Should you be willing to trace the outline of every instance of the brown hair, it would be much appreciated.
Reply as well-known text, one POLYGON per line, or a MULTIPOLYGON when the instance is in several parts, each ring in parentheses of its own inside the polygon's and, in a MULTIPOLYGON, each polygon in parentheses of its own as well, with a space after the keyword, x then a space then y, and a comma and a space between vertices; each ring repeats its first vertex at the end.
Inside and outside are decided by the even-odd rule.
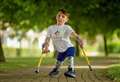
POLYGON ((70 14, 64 9, 60 9, 57 11, 61 12, 69 18, 70 14))

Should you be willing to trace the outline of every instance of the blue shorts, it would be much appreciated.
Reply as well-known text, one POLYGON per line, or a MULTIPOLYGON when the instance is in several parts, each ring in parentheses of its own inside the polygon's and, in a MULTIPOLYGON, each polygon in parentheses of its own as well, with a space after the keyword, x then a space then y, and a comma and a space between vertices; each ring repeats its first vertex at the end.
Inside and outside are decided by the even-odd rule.
POLYGON ((64 52, 58 52, 57 60, 61 62, 64 61, 65 58, 70 56, 74 56, 76 51, 75 52, 75 48, 74 47, 70 47, 64 52))

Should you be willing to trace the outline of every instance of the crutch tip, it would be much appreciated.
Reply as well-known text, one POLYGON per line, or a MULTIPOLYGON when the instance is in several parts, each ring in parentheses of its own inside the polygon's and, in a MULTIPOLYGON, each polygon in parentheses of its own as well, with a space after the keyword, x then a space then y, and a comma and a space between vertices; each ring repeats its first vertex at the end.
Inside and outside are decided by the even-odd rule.
POLYGON ((90 71, 93 71, 91 68, 90 71))
POLYGON ((92 67, 90 66, 92 65, 88 65, 91 72, 92 71, 93 71, 92 67))
POLYGON ((36 75, 38 73, 40 72, 37 70, 35 70, 36 75))

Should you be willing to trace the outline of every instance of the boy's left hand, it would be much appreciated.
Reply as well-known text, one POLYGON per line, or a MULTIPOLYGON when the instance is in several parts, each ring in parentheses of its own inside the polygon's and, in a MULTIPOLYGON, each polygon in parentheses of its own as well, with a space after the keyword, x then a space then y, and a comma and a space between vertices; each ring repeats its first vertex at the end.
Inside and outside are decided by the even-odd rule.
POLYGON ((83 42, 80 38, 79 43, 80 47, 83 48, 83 42))

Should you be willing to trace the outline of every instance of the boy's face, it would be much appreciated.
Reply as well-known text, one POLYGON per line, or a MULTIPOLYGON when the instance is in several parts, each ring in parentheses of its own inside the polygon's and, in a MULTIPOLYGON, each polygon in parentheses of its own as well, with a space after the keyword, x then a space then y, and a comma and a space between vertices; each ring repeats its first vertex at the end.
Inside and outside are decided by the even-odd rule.
POLYGON ((67 22, 68 18, 66 15, 61 12, 58 12, 57 16, 56 17, 57 23, 59 24, 63 24, 67 22))

